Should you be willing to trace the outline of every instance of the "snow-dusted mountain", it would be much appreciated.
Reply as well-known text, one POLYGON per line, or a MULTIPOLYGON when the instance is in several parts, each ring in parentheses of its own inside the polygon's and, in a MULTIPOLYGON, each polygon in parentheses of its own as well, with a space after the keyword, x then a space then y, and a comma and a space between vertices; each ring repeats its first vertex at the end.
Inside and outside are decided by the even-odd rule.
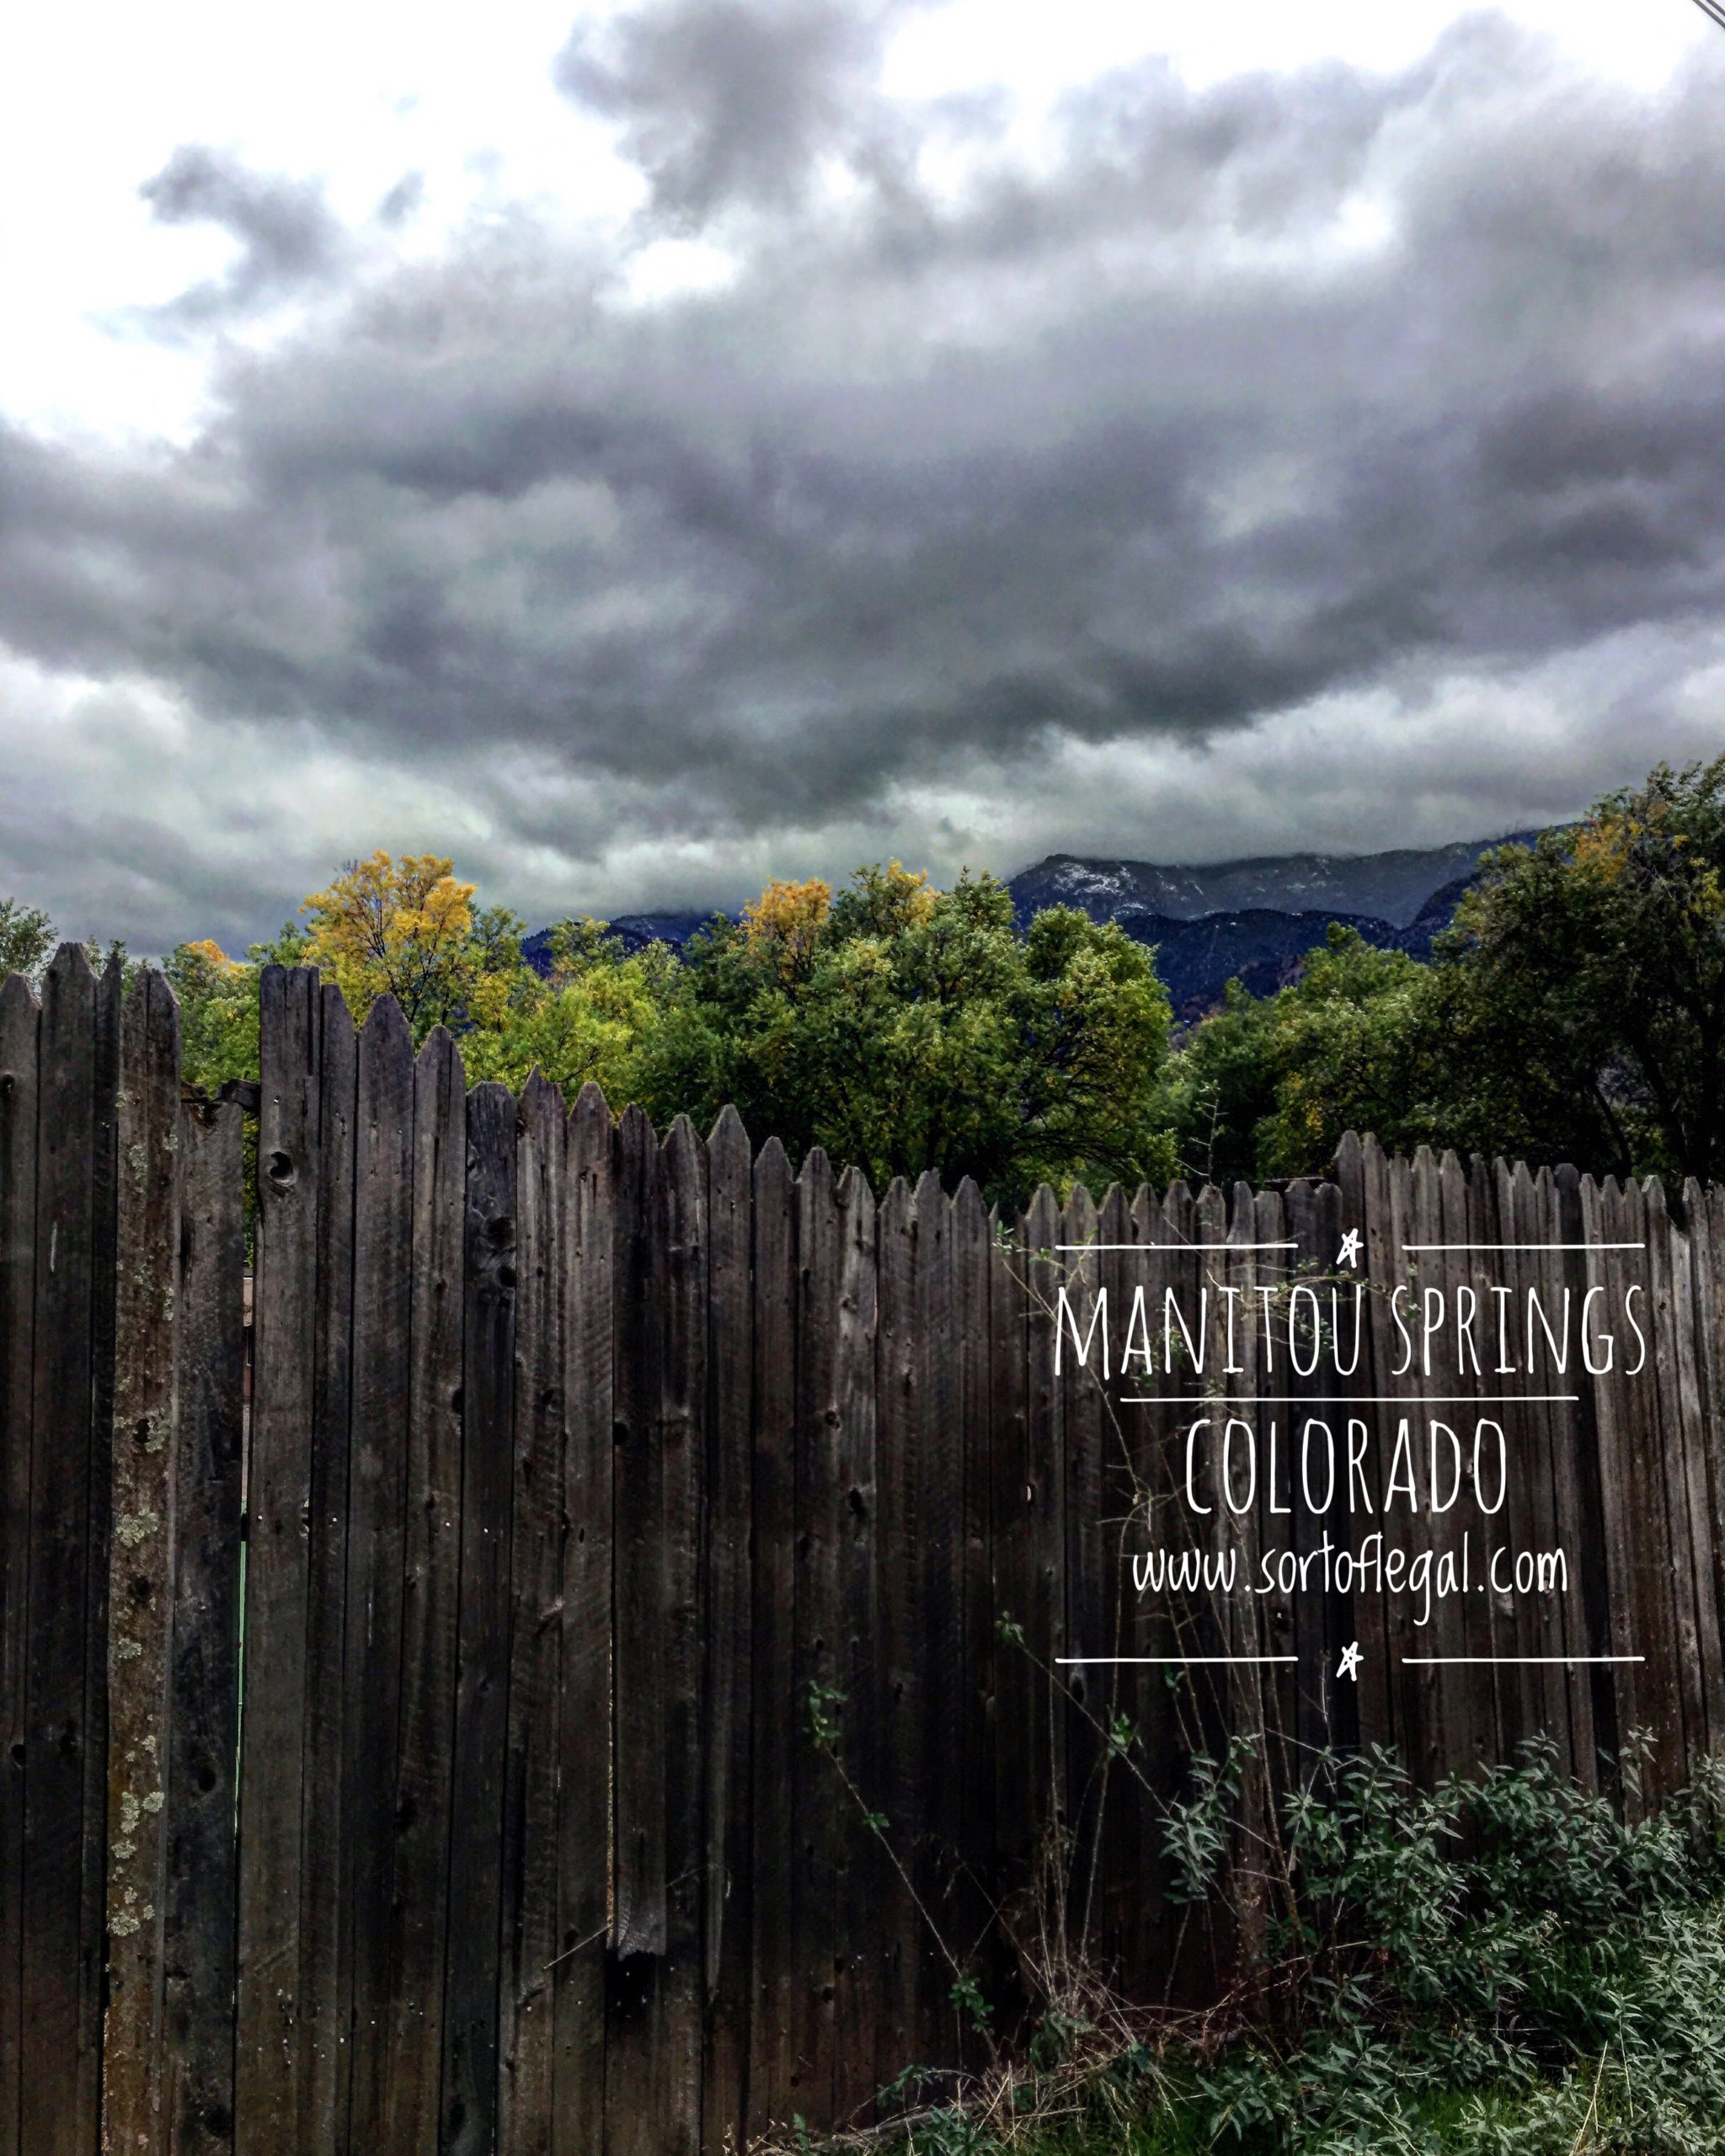
MULTIPOLYGON (((1008 882, 1022 924, 1044 906, 1076 905, 1097 921, 1117 920, 1129 936, 1157 948, 1157 967, 1181 1018, 1193 1019, 1219 1003, 1227 980, 1238 977, 1254 995, 1268 994, 1296 976, 1305 954, 1322 942, 1332 921, 1352 926, 1370 943, 1429 959, 1435 936, 1448 924, 1482 853, 1500 844, 1530 841, 1536 834, 1525 831, 1497 839, 1353 857, 1312 854, 1254 857, 1205 866, 1178 866, 1056 854, 1022 872, 1008 882)), ((611 922, 612 931, 631 951, 656 938, 680 949, 713 913, 622 915, 611 922)), ((549 966, 548 932, 542 931, 524 945, 525 956, 542 972, 549 966)))
POLYGON ((1167 866, 1144 861, 1053 855, 1010 879, 1021 920, 1043 907, 1061 904, 1079 907, 1100 921, 1135 913, 1184 921, 1214 914, 1263 911, 1369 917, 1407 927, 1439 888, 1470 876, 1482 854, 1493 846, 1534 835, 1523 833, 1426 849, 1402 849, 1357 857, 1313 854, 1251 857, 1204 866, 1167 866))

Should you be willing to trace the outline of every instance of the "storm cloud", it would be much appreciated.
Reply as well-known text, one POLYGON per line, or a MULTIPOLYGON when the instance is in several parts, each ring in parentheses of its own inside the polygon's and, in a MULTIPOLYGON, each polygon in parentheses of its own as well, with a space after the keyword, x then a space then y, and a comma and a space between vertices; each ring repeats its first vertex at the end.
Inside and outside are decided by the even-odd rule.
POLYGON ((211 223, 226 230, 242 244, 240 254, 225 276, 192 286, 159 312, 166 323, 206 322, 279 300, 306 285, 330 280, 345 265, 350 253, 346 234, 317 183, 254 173, 232 156, 187 143, 139 190, 154 217, 163 224, 211 223))
POLYGON ((895 141, 908 141, 874 87, 883 37, 894 19, 909 12, 905 0, 660 0, 604 24, 578 26, 556 62, 557 81, 571 99, 623 125, 623 147, 649 179, 654 212, 675 225, 698 226, 731 204, 782 210, 800 203, 821 159, 839 159, 880 179, 890 167, 895 141))
MULTIPOLYGON (((1600 787, 1717 738, 1725 651, 1725 44, 1656 98, 1587 77, 1493 17, 1462 21, 1416 67, 1381 77, 1336 66, 1194 89, 1153 61, 1103 79, 1067 103, 1037 155, 1009 147, 989 106, 889 101, 875 82, 887 15, 820 0, 683 0, 571 40, 556 66, 570 106, 606 120, 644 177, 638 229, 697 237, 720 265, 703 287, 646 299, 629 289, 615 247, 518 216, 472 230, 435 259, 366 275, 300 335, 222 360, 209 422, 190 446, 122 455, 0 430, 0 634, 12 657, 12 710, 51 691, 58 729, 0 811, 0 883, 45 889, 26 796, 69 799, 84 728, 109 743, 138 817, 111 901, 143 937, 183 934, 271 812, 258 771, 285 775, 271 868, 293 898, 334 843, 439 844, 526 910, 729 899, 765 871, 841 870, 868 852, 1010 869, 1049 847, 1172 856, 1473 835, 1573 811, 1600 787), (368 821, 319 792, 295 823, 291 786, 339 766, 377 793, 368 821)), ((344 270, 348 244, 314 188, 286 189, 188 150, 150 184, 157 214, 221 220, 246 249, 212 308, 344 270)), ((228 904, 238 930, 280 915, 273 892, 228 904)))

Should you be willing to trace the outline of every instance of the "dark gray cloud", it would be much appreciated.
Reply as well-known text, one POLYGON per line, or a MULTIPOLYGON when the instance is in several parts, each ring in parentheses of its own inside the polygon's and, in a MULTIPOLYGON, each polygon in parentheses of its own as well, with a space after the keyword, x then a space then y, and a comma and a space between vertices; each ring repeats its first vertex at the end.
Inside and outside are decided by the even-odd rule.
MULTIPOLYGON (((881 18, 809 0, 767 7, 647 7, 559 63, 569 93, 619 120, 665 218, 709 226, 736 258, 729 283, 649 305, 628 301, 608 260, 515 221, 365 288, 288 347, 227 362, 216 418, 189 450, 131 462, 0 434, 0 638, 42 668, 141 681, 194 715, 205 740, 302 757, 312 740, 365 771, 439 775, 473 818, 525 904, 567 871, 580 902, 731 896, 764 866, 842 867, 861 846, 1011 867, 1051 845, 1167 853, 1465 835, 1560 813, 1704 728, 1725 588, 1725 46, 1657 99, 1583 79, 1492 18, 1461 24, 1417 67, 1379 77, 1332 67, 1192 91, 1154 63, 1118 74, 1071 101, 1054 155, 1021 163, 977 110, 887 111, 873 86, 881 18), (1278 747, 1316 714, 1325 748, 1300 764, 1278 747), (936 188, 918 157, 933 140, 966 175, 936 188)), ((176 158, 157 196, 241 232, 255 279, 323 275, 339 243, 309 196, 270 222, 268 184, 176 158)), ((462 844, 428 796, 410 818, 414 843, 462 844)))
MULTIPOLYGON (((347 236, 318 183, 255 173, 236 158, 204 146, 188 144, 177 148, 167 164, 139 189, 156 220, 165 224, 211 223, 224 229, 241 243, 242 252, 223 278, 197 285, 159 312, 167 320, 188 323, 210 320, 279 301, 308 284, 327 281, 345 268, 350 253, 347 236)), ((414 206, 411 196, 403 198, 395 214, 398 218, 414 206)), ((402 192, 398 187, 386 200, 384 216, 402 192)))
POLYGON ((650 181, 654 210, 675 223, 699 225, 724 205, 783 210, 800 201, 820 158, 863 165, 879 179, 891 163, 899 130, 874 87, 883 35, 892 21, 909 11, 906 0, 652 0, 604 25, 579 24, 557 61, 556 79, 572 100, 622 125, 624 147, 650 181))

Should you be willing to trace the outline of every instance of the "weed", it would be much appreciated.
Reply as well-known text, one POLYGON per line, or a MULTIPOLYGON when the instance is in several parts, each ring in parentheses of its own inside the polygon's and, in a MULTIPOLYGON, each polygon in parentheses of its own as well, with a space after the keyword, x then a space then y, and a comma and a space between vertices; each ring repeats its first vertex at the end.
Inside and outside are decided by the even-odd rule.
MULTIPOLYGON (((1511 1764, 1419 1790, 1389 1751, 1319 1758, 1305 1785, 1283 1797, 1279 1825, 1288 1892, 1269 1929, 1268 1964, 1202 2017, 1130 2008, 1074 1963, 1050 1964, 1039 2018, 1019 2056, 996 2057, 958 2100, 914 2108, 934 2076, 907 2073, 884 2097, 882 2125, 820 2146, 891 2148, 950 2156, 1718 2156, 1725 2132, 1725 1767, 1712 1762, 1658 1815, 1632 1823, 1559 1770, 1554 1747, 1540 1741, 1511 1764)), ((1165 1821, 1164 1849, 1174 1890, 1192 1902, 1215 1892, 1225 1876, 1246 1753, 1235 1744, 1221 1759, 1194 1758, 1188 1791, 1165 1821)), ((974 1983, 955 1980, 953 2002, 984 2026, 986 2006, 974 1983)), ((1626 1788, 1635 1789, 1642 1748, 1632 1743, 1616 1766, 1626 1788)))

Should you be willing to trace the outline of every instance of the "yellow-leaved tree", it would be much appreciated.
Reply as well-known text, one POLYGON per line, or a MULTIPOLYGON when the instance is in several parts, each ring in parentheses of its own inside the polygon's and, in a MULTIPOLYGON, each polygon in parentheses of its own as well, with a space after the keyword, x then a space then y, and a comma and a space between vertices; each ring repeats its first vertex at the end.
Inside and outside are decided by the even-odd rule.
POLYGON ((817 878, 802 881, 775 880, 769 883, 758 899, 743 907, 742 930, 751 959, 784 984, 805 979, 812 965, 821 929, 832 907, 831 885, 817 878))
POLYGON ((350 862, 326 889, 311 894, 301 910, 309 919, 307 958, 335 981, 358 1022, 381 994, 393 995, 417 1040, 439 1022, 459 1028, 499 1024, 521 977, 521 942, 525 925, 505 908, 474 909, 475 885, 456 879, 450 859, 432 855, 393 857, 381 849, 366 859, 350 862))

